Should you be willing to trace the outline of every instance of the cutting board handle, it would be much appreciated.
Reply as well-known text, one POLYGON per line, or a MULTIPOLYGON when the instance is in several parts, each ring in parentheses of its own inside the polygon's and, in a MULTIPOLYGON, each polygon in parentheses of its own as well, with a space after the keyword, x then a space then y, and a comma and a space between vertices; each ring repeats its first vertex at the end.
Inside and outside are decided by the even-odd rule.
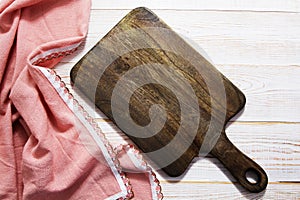
POLYGON ((211 152, 211 154, 218 158, 231 173, 243 187, 251 192, 259 192, 263 191, 266 187, 268 183, 268 178, 264 170, 256 163, 248 157, 242 153, 239 149, 235 147, 227 137, 224 130, 223 132, 218 140, 217 144, 216 144, 211 152))

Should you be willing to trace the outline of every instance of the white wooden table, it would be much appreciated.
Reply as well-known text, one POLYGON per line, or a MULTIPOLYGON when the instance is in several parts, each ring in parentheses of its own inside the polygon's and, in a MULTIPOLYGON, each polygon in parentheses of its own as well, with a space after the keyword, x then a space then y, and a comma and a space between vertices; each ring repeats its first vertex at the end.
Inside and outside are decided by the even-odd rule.
MULTIPOLYGON (((193 40, 203 48, 218 69, 243 91, 247 99, 246 107, 241 115, 234 119, 227 129, 228 136, 235 145, 264 168, 269 176, 269 185, 265 191, 257 194, 250 193, 243 189, 220 163, 219 161, 211 157, 195 159, 188 171, 183 177, 171 178, 161 174, 157 175, 161 182, 165 199, 296 199, 300 199, 300 0, 246 0, 242 1, 232 0, 225 1, 219 0, 206 1, 202 0, 122 0, 105 0, 99 1, 93 0, 88 37, 85 44, 73 55, 66 58, 56 68, 57 72, 68 85, 70 83, 69 74, 70 70, 77 61, 124 16, 134 7, 145 6, 151 9, 170 26, 177 32, 182 34, 193 40)), ((84 97, 73 92, 74 96, 82 102, 91 115, 95 117, 113 145, 130 141, 104 116, 87 103, 84 97)))

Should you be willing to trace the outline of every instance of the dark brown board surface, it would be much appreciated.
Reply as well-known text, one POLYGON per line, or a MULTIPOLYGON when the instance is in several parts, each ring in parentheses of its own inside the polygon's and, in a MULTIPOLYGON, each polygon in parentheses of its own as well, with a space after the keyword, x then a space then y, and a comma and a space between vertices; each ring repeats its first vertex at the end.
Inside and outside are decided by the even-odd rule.
POLYGON ((194 157, 198 155, 199 151, 204 154, 209 152, 220 160, 243 186, 250 191, 255 192, 263 191, 267 184, 267 177, 263 169, 237 149, 227 138, 224 130, 227 122, 245 106, 245 95, 236 87, 212 65, 152 12, 144 8, 136 8, 125 17, 78 62, 71 71, 71 79, 74 85, 78 88, 94 102, 100 110, 118 125, 131 139, 156 165, 164 170, 169 176, 179 176, 184 172, 194 157), (249 182, 246 178, 246 171, 253 171, 259 178, 255 184, 249 182))

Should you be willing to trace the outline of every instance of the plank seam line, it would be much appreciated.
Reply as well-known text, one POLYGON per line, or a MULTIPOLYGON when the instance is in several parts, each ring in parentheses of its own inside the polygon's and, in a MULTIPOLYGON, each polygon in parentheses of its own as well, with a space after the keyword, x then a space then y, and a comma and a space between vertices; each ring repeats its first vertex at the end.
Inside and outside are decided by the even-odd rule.
MULTIPOLYGON (((169 183, 172 184, 176 183, 189 184, 193 183, 196 184, 239 184, 238 182, 234 181, 216 181, 196 181, 190 180, 192 181, 186 180, 167 180, 163 179, 165 180, 160 180, 160 183, 164 183, 165 184, 169 183)), ((270 184, 300 184, 300 181, 274 181, 267 183, 270 184)), ((163 176, 162 178, 164 178, 163 176)))
MULTIPOLYGON (((180 11, 200 12, 245 12, 264 13, 275 13, 292 14, 296 14, 300 13, 300 12, 296 11, 285 11, 267 10, 256 10, 238 9, 235 10, 231 9, 179 9, 165 8, 167 9, 160 8, 157 9, 148 7, 153 11, 175 11, 182 12, 180 11)), ((93 8, 90 10, 95 11, 102 11, 100 10, 107 11, 129 11, 137 7, 142 7, 142 5, 137 5, 136 7, 130 8, 123 8, 125 9, 119 8, 93 8)))

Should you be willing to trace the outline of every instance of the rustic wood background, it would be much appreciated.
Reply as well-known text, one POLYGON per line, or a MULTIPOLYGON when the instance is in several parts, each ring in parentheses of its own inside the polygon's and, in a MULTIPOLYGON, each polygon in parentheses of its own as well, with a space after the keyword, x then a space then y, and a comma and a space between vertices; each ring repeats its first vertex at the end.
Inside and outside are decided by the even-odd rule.
POLYGON ((85 44, 73 55, 66 57, 56 68, 57 72, 67 84, 74 95, 97 121, 112 144, 116 145, 122 143, 130 142, 122 133, 81 94, 74 92, 71 87, 69 73, 74 64, 91 48, 123 17, 133 8, 143 6, 150 8, 171 27, 177 32, 193 40, 203 48, 218 69, 243 91, 247 99, 246 107, 242 113, 234 119, 227 129, 227 135, 236 146, 265 169, 269 178, 269 185, 265 191, 257 194, 249 193, 238 185, 234 179, 222 165, 216 159, 211 157, 195 159, 186 174, 177 178, 171 178, 161 173, 157 173, 162 185, 165 199, 253 199, 300 199, 300 0, 245 0, 241 1, 233 0, 213 0, 209 1, 201 0, 130 0, 126 1, 114 0, 105 0, 99 1, 93 0, 90 22, 89 31, 85 44))

